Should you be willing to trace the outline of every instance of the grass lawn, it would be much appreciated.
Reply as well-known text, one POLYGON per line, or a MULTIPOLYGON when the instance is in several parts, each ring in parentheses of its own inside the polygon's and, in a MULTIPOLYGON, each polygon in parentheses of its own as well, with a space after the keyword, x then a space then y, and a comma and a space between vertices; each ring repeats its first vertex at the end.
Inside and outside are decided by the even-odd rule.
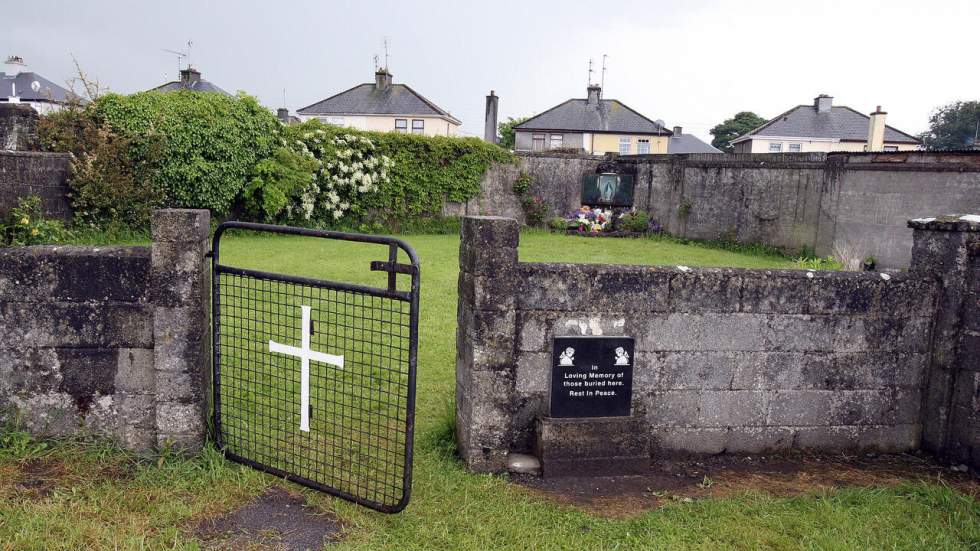
MULTIPOLYGON (((315 492, 285 485, 305 494, 309 503, 339 516, 346 526, 343 549, 980 549, 980 502, 938 481, 833 490, 793 497, 774 497, 760 493, 737 494, 727 498, 679 501, 627 518, 606 518, 554 503, 500 477, 468 474, 455 457, 452 438, 458 237, 454 236, 407 236, 423 261, 414 485, 411 505, 400 515, 382 515, 315 492)), ((192 534, 199 520, 234 509, 281 481, 226 461, 212 449, 189 461, 169 454, 151 461, 139 460, 102 442, 64 441, 34 442, 16 432, 6 432, 0 441, 0 549, 194 549, 199 545, 192 534)), ((521 260, 778 268, 793 268, 794 261, 778 256, 752 255, 663 240, 590 239, 533 232, 522 235, 521 260)), ((356 255, 359 245, 319 240, 261 236, 231 236, 222 246, 222 263, 316 277, 380 284, 385 275, 367 271, 369 261, 383 259, 380 249, 371 256, 356 255)))

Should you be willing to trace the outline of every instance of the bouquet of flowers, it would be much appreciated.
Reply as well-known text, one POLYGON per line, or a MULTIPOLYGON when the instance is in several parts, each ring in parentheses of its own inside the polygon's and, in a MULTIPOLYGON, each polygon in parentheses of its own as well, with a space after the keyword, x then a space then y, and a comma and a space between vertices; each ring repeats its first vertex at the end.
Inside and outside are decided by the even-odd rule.
POLYGON ((568 227, 583 233, 598 233, 604 231, 611 226, 613 215, 611 210, 604 210, 600 208, 591 208, 587 206, 583 206, 568 216, 568 227))

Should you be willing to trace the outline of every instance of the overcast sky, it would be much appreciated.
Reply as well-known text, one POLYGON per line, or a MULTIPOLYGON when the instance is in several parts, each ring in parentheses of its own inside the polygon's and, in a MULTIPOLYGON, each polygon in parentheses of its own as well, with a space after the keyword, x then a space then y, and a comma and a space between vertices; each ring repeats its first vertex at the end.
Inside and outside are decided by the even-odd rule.
POLYGON ((980 99, 980 73, 975 62, 980 52, 980 1, 758 1, 560 1, 424 2, 420 1, 288 2, 97 1, 78 3, 33 0, 2 5, 1 55, 22 55, 30 69, 60 84, 73 75, 72 54, 86 71, 117 92, 131 94, 177 78, 177 58, 162 49, 183 50, 192 39, 191 63, 209 80, 228 91, 245 90, 273 109, 285 103, 291 111, 373 78, 374 54, 383 55, 383 38, 390 38, 390 68, 396 82, 406 83, 463 121, 463 132, 482 136, 485 95, 494 88, 500 97, 501 117, 537 114, 567 99, 585 95, 589 57, 600 67, 603 54, 609 55, 604 97, 618 99, 652 119, 663 119, 668 126, 680 125, 707 140, 709 128, 740 110, 751 110, 768 119, 823 92, 835 96, 835 102, 868 113, 880 104, 889 113, 887 123, 912 134, 924 130, 934 107, 958 99, 980 99))

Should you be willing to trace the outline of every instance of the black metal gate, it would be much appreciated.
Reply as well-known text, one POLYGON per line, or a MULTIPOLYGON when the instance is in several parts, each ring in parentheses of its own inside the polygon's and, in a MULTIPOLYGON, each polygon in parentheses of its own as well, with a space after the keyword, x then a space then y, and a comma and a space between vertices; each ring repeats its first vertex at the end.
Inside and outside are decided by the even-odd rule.
POLYGON ((386 237, 227 221, 217 228, 212 246, 213 324, 213 420, 218 446, 233 460, 386 513, 400 512, 408 503, 411 490, 419 295, 419 262, 413 249, 401 240, 386 237), (375 244, 386 248, 387 260, 369 262, 369 270, 387 272, 386 287, 321 280, 230 266, 221 263, 220 246, 222 235, 233 229, 375 244), (411 278, 410 288, 399 290, 399 273, 411 278), (399 249, 404 252, 410 263, 398 263, 399 249))

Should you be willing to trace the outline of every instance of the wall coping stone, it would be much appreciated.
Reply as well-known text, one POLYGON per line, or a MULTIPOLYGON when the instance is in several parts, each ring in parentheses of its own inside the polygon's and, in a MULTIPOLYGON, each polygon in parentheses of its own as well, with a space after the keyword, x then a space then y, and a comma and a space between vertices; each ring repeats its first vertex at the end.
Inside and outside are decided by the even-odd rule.
POLYGON ((953 214, 936 217, 930 217, 913 219, 908 222, 908 227, 917 230, 941 231, 974 232, 980 232, 980 214, 961 215, 959 214, 953 214))

